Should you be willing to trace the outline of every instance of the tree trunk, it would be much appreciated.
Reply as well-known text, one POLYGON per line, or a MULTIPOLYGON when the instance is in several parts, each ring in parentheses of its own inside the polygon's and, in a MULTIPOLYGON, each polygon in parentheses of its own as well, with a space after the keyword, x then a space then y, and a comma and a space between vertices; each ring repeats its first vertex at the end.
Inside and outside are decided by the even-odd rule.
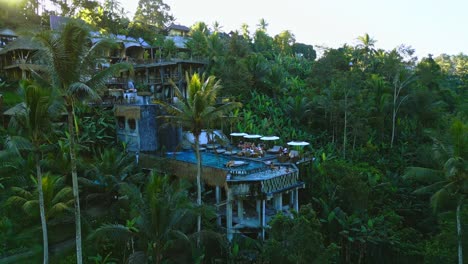
MULTIPOLYGON (((195 136, 195 149, 197 161, 197 204, 200 208, 202 204, 201 191, 201 169, 202 162, 200 152, 199 143, 199 139, 200 135, 198 134, 196 135, 195 136)), ((197 232, 200 233, 201 229, 201 214, 198 214, 197 219, 197 232)))
POLYGON ((70 161, 72 176, 72 185, 74 200, 75 214, 76 236, 76 244, 77 264, 82 264, 82 246, 81 223, 80 205, 79 196, 79 189, 78 184, 76 163, 75 150, 75 141, 74 118, 74 107, 70 104, 67 108, 68 118, 69 142, 70 161))
POLYGON ((42 182, 42 175, 41 168, 39 162, 39 155, 37 152, 35 155, 36 168, 37 178, 37 184, 39 200, 39 204, 41 223, 43 238, 43 263, 46 264, 49 262, 48 235, 47 226, 45 213, 45 209, 44 196, 42 182))
POLYGON ((394 143, 395 132, 396 124, 396 109, 395 100, 394 102, 394 106, 392 117, 392 128, 391 143, 390 147, 392 148, 394 143))
POLYGON ((347 136, 347 109, 347 94, 345 94, 345 102, 344 117, 344 121, 343 138, 343 159, 346 159, 346 154, 347 136))
POLYGON ((402 104, 408 97, 408 95, 404 96, 401 100, 399 100, 401 91, 410 83, 411 83, 413 79, 412 76, 411 76, 407 78, 402 82, 399 80, 400 76, 398 72, 394 78, 393 97, 393 101, 392 122, 392 131, 391 142, 390 147, 393 148, 394 141, 396 129, 396 123, 397 115, 402 104))
POLYGON ((463 264, 463 255, 462 240, 462 236, 461 219, 461 215, 462 198, 458 203, 456 211, 457 225, 457 229, 458 247, 458 262, 459 264, 463 264))

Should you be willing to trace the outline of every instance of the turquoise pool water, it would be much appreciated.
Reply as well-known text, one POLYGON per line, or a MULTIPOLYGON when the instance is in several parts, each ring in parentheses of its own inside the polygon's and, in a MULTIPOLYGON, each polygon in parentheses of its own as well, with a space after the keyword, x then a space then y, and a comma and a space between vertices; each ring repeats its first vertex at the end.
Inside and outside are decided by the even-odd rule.
MULTIPOLYGON (((202 152, 202 165, 226 170, 230 170, 225 166, 227 162, 234 160, 241 160, 247 162, 248 164, 234 168, 237 170, 245 170, 247 171, 261 168, 267 166, 263 162, 248 160, 244 160, 231 156, 227 156, 220 154, 202 152)), ((196 164, 197 160, 196 157, 195 152, 178 152, 174 153, 167 153, 168 157, 173 158, 177 160, 188 162, 196 164)))

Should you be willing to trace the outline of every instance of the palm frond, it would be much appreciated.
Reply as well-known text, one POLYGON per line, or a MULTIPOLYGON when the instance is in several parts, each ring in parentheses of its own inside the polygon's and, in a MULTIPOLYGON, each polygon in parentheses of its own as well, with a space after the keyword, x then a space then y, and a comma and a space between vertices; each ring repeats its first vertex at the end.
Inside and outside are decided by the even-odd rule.
POLYGON ((27 214, 32 215, 37 215, 39 211, 39 201, 37 200, 28 200, 30 201, 26 201, 22 206, 22 208, 27 214))
POLYGON ((100 71, 92 76, 86 83, 88 86, 94 89, 99 89, 105 86, 107 79, 119 73, 122 71, 129 71, 131 75, 133 72, 133 67, 131 64, 127 63, 116 63, 118 64, 113 64, 109 67, 100 71))
POLYGON ((19 136, 8 136, 6 139, 5 144, 6 148, 12 151, 19 153, 19 151, 25 150, 30 151, 34 150, 34 148, 31 142, 27 138, 19 136))
POLYGON ((67 187, 62 188, 58 193, 57 192, 51 202, 53 203, 51 204, 56 204, 62 201, 67 201, 71 199, 73 199, 72 190, 72 188, 67 186, 67 187))
POLYGON ((441 182, 437 182, 428 186, 423 187, 416 189, 413 193, 418 195, 427 194, 433 194, 434 192, 434 191, 438 190, 448 183, 445 181, 439 181, 441 182))
POLYGON ((50 219, 50 217, 54 217, 58 215, 70 210, 71 209, 69 203, 67 202, 62 202, 56 203, 48 210, 47 215, 50 219))
POLYGON ((127 227, 123 225, 119 224, 105 224, 100 227, 91 233, 88 238, 90 240, 98 240, 104 238, 105 238, 124 244, 131 238, 135 236, 135 234, 127 227))
POLYGON ((8 206, 17 206, 21 207, 23 204, 27 202, 27 199, 23 198, 25 197, 17 196, 11 196, 6 202, 5 204, 8 206))
POLYGON ((81 97, 89 97, 93 99, 98 99, 99 97, 98 95, 91 87, 84 83, 80 82, 75 82, 70 85, 68 91, 68 95, 74 97, 80 98, 81 97))
POLYGON ((11 190, 16 194, 27 199, 29 199, 33 197, 33 193, 23 188, 14 186, 15 187, 11 187, 11 190))
POLYGON ((453 203, 450 202, 454 197, 448 192, 446 188, 442 188, 434 194, 431 198, 431 205, 435 213, 436 212, 441 212, 445 210, 450 209, 451 205, 453 208, 453 203))
POLYGON ((421 182, 426 183, 432 183, 444 180, 444 175, 443 171, 439 170, 420 167, 408 167, 405 172, 403 176, 403 179, 408 180, 412 180, 421 182))
POLYGON ((148 262, 147 257, 145 253, 146 252, 140 251, 136 251, 129 256, 128 260, 128 264, 135 264, 146 263, 148 262))

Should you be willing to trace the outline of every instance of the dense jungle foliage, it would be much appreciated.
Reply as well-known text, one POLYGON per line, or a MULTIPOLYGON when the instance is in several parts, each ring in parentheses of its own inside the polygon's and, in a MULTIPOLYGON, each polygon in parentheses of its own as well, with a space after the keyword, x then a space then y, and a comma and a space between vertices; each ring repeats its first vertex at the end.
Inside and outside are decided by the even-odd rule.
MULTIPOLYGON (((292 32, 286 31, 274 36, 267 34, 268 24, 262 19, 256 29, 250 29, 245 25, 238 31, 223 33, 219 24, 209 26, 202 22, 192 25, 186 52, 176 52, 173 44, 163 38, 163 28, 174 20, 169 7, 160 0, 140 0, 135 19, 129 20, 117 0, 106 0, 103 6, 94 1, 54 1, 56 10, 44 10, 39 2, 26 0, 8 3, 1 0, 0 28, 9 27, 21 33, 35 29, 36 39, 50 37, 38 25, 48 25, 49 15, 56 14, 80 18, 94 31, 144 37, 147 42, 161 45, 164 57, 203 57, 207 60, 206 73, 220 79, 223 88, 218 96, 242 103, 243 107, 231 112, 222 125, 226 133, 237 131, 280 136, 279 145, 297 139, 312 142, 306 150, 316 158, 303 177, 307 187, 300 192, 300 208, 293 219, 280 214, 271 221, 266 241, 239 236, 229 243, 223 230, 217 227, 212 206, 196 206, 195 184, 154 171, 149 173, 138 168, 133 155, 116 142, 115 123, 112 111, 82 104, 83 90, 92 95, 99 85, 79 75, 95 65, 85 60, 69 60, 66 69, 77 69, 73 74, 55 66, 44 76, 37 76, 32 80, 7 80, 2 76, 0 91, 3 95, 3 111, 23 101, 26 110, 14 116, 7 127, 0 129, 0 263, 40 263, 47 243, 50 263, 76 263, 75 236, 76 198, 79 193, 81 213, 83 263, 458 263, 468 263, 468 198, 468 56, 464 54, 415 57, 413 48, 403 45, 391 50, 378 49, 376 40, 366 34, 357 38, 359 44, 325 49, 319 55, 312 45, 296 42, 292 32), (197 232, 196 223, 200 213, 203 219, 202 231, 197 232), (63 124, 63 112, 69 116, 75 123, 63 124), (42 237, 45 228, 49 238, 42 237), (460 260, 461 249, 466 255, 460 260)), ((86 48, 70 50, 84 57, 86 48)))

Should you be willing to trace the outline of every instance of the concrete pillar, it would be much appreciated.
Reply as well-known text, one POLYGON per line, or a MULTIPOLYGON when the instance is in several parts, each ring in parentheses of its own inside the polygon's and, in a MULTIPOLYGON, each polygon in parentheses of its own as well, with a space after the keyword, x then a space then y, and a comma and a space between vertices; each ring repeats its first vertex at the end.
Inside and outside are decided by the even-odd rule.
POLYGON ((243 200, 237 200, 238 209, 237 210, 239 221, 239 222, 243 221, 244 208, 243 207, 243 200))
POLYGON ((217 222, 218 226, 221 226, 221 220, 220 207, 219 205, 221 201, 221 188, 218 186, 216 186, 216 196, 217 212, 217 222))
POLYGON ((226 211, 226 219, 227 237, 230 242, 231 241, 233 237, 232 222, 232 197, 231 190, 228 190, 227 192, 226 211))
POLYGON ((256 210, 258 218, 258 226, 261 226, 261 200, 256 200, 256 210))
POLYGON ((221 190, 220 186, 216 186, 215 192, 216 198, 216 203, 219 204, 221 200, 221 190))
POLYGON ((262 234, 262 240, 266 239, 265 238, 265 234, 266 218, 266 200, 262 200, 262 222, 261 226, 262 234))
POLYGON ((282 193, 279 193, 274 195, 274 206, 276 211, 282 211, 282 193))
POLYGON ((298 188, 295 188, 294 191, 294 209, 297 213, 299 210, 298 194, 298 188))

